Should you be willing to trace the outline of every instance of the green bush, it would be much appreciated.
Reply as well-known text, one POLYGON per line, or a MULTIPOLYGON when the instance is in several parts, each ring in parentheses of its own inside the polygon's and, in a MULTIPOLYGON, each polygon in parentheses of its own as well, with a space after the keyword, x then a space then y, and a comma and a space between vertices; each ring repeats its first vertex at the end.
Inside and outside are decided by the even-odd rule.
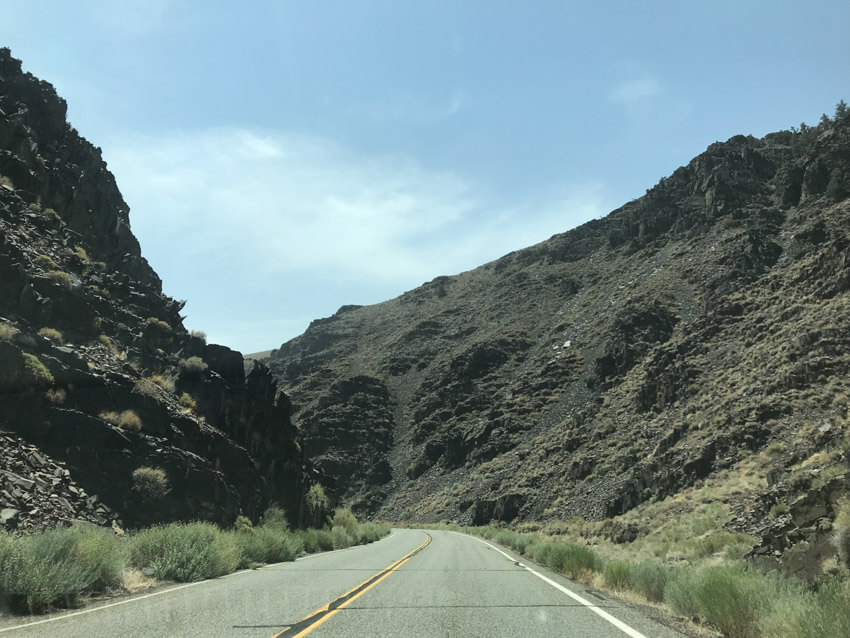
POLYGON ((332 527, 340 527, 344 529, 350 537, 357 538, 358 532, 358 527, 359 523, 354 515, 349 509, 343 508, 336 508, 332 521, 332 527))
POLYGON ((302 530, 298 530, 296 533, 300 538, 304 548, 304 551, 308 553, 314 553, 320 551, 318 540, 317 530, 313 529, 306 529, 302 530))
POLYGON ((598 571, 600 567, 600 561, 593 551, 584 546, 561 542, 547 542, 529 546, 528 550, 533 560, 546 566, 556 571, 561 572, 574 579, 588 572, 598 571))
POLYGON ((357 531, 356 539, 358 544, 364 544, 374 542, 387 535, 391 531, 386 526, 370 522, 359 524, 357 531))
POLYGON ((536 537, 532 534, 524 534, 506 530, 499 530, 489 533, 489 538, 499 543, 508 547, 521 554, 525 554, 528 546, 536 542, 536 537))
POLYGON ((696 593, 700 585, 699 573, 695 570, 683 568, 672 571, 666 583, 663 595, 663 600, 674 612, 693 620, 698 620, 700 609, 696 593))
POLYGON ((345 527, 339 526, 334 526, 331 531, 334 549, 342 549, 350 547, 355 544, 354 538, 349 534, 345 527))
POLYGON ((199 522, 185 524, 181 523, 154 527, 140 531, 129 539, 130 564, 140 569, 151 568, 156 578, 186 582, 190 582, 220 576, 234 571, 241 562, 241 549, 237 543, 235 534, 225 534, 212 524, 199 522))
POLYGON ((816 594, 810 597, 804 612, 799 614, 795 620, 793 632, 788 634, 787 638, 794 636, 801 638, 819 638, 825 636, 850 636, 850 581, 834 578, 822 584, 816 594))
POLYGON ((779 516, 783 515, 788 512, 788 507, 786 504, 778 503, 773 505, 770 509, 769 515, 773 518, 779 517, 779 516))
POLYGON ((700 558, 721 553, 730 558, 740 558, 754 546, 753 537, 743 534, 720 529, 709 532, 694 542, 692 548, 693 555, 700 558))
POLYGON ((636 564, 632 569, 630 577, 630 587, 649 601, 660 602, 663 600, 665 587, 670 575, 670 569, 660 564, 653 561, 647 561, 636 564))
POLYGON ((283 530, 278 527, 259 526, 250 531, 235 534, 234 537, 239 548, 241 556, 240 566, 244 567, 254 563, 274 563, 293 560, 301 554, 304 549, 304 544, 302 539, 299 535, 283 530))
POLYGON ((76 539, 75 556, 82 564, 86 565, 92 580, 87 589, 92 592, 97 593, 120 587, 122 583, 122 575, 124 568, 125 557, 117 539, 111 531, 99 529, 77 528, 70 528, 76 539))
POLYGON ((13 611, 25 613, 40 613, 55 607, 75 607, 83 595, 101 592, 120 585, 123 568, 123 559, 116 540, 101 530, 76 528, 46 531, 23 537, 13 537, 0 531, 0 593, 13 611))
POLYGON ((52 386, 55 382, 54 377, 35 355, 23 353, 24 377, 24 382, 36 389, 44 389, 52 386))
POLYGON ((334 537, 330 531, 322 529, 323 530, 316 530, 316 539, 317 545, 320 551, 329 551, 334 549, 334 537))
POLYGON ((616 590, 624 590, 630 588, 633 566, 628 562, 620 560, 613 560, 606 563, 603 570, 603 575, 606 585, 616 590))
POLYGON ((276 505, 272 505, 264 511, 261 521, 261 525, 268 527, 276 528, 283 531, 289 531, 289 522, 285 510, 276 505))
POLYGON ((670 582, 665 590, 664 601, 676 611, 691 618, 696 617, 703 619, 706 623, 719 631, 727 638, 751 638, 759 635, 759 621, 770 609, 770 582, 766 577, 742 565, 720 565, 692 571, 686 570, 670 582))

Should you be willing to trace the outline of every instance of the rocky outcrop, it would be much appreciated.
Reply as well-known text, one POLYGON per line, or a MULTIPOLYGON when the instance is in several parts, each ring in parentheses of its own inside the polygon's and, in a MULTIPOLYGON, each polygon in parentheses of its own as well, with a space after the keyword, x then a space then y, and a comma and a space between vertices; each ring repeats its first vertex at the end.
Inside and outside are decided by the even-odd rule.
POLYGON ((97 494, 89 495, 80 485, 76 484, 65 464, 55 462, 36 446, 23 442, 20 438, 0 435, 0 444, 2 448, 3 469, 0 469, 0 498, 2 502, 0 513, 0 528, 22 531, 44 527, 51 527, 81 521, 103 526, 114 522, 117 526, 120 521, 118 514, 101 502, 97 494))
POLYGON ((228 523, 241 513, 255 518, 269 503, 280 503, 298 523, 304 491, 313 479, 304 457, 299 433, 290 420, 290 403, 266 367, 256 362, 246 371, 242 355, 223 346, 209 344, 185 331, 180 314, 183 304, 162 294, 160 280, 142 256, 129 224, 129 211, 98 151, 65 122, 65 104, 49 85, 24 73, 7 49, 0 49, 0 426, 17 445, 28 445, 24 461, 13 446, 0 448, 0 469, 15 484, 0 491, 0 509, 19 512, 4 518, 5 525, 26 527, 79 518, 99 524, 138 526, 161 521, 202 519, 228 523), (46 483, 44 473, 61 473, 46 483))

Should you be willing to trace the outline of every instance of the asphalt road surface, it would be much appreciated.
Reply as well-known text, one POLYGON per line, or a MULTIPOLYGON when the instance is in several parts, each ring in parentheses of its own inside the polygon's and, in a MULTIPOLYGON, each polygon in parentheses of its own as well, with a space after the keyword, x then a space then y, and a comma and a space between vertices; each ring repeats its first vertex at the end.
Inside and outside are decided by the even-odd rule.
POLYGON ((532 564, 503 549, 473 537, 445 531, 395 530, 390 537, 369 545, 305 557, 294 562, 278 564, 209 581, 172 587, 46 618, 1 618, 0 636, 107 638, 160 637, 317 638, 415 637, 420 638, 514 638, 684 638, 680 634, 646 617, 637 606, 629 605, 532 564))

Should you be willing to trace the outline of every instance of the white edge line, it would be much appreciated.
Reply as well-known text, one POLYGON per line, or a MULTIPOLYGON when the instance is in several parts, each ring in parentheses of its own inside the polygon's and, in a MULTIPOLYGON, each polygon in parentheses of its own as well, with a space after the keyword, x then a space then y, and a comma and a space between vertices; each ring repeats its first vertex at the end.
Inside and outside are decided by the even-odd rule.
POLYGON ((583 605, 613 625, 632 638, 647 638, 646 636, 600 608, 596 605, 553 580, 517 560, 497 547, 486 541, 476 537, 461 533, 488 546, 503 555, 512 562, 516 563, 545 582, 583 605))
MULTIPOLYGON (((108 604, 98 606, 87 609, 69 613, 54 617, 2 629, 0 629, 0 633, 3 633, 33 626, 44 624, 82 615, 109 608, 118 606, 186 588, 209 582, 209 580, 205 580, 181 585, 159 591, 108 604)), ((243 570, 232 574, 242 573, 247 570, 243 570)))
MULTIPOLYGON (((252 569, 243 569, 218 578, 208 579, 167 588, 159 591, 130 598, 112 603, 96 606, 86 609, 36 621, 0 629, 0 634, 12 631, 66 619, 146 599, 190 587, 213 582, 232 576, 259 571, 252 569)), ((343 548, 343 549, 320 552, 299 558, 295 561, 322 556, 352 548, 343 548)), ((372 543, 358 546, 364 547, 390 538, 396 534, 395 529, 389 535, 372 543)), ((264 567, 270 567, 291 562, 284 561, 280 563, 275 563, 264 567)))

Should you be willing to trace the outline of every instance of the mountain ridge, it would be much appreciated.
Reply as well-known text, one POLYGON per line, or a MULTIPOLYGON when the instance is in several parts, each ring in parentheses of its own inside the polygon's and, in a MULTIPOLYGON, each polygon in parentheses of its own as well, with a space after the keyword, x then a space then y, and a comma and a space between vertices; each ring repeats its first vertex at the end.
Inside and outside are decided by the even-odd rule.
POLYGON ((728 504, 742 516, 738 526, 756 530, 752 510, 767 515, 771 497, 765 476, 794 474, 793 467, 820 451, 832 455, 830 463, 845 463, 839 441, 847 411, 826 396, 839 396, 848 365, 844 310, 848 288, 847 226, 850 161, 850 119, 841 102, 834 118, 824 117, 818 126, 769 134, 761 139, 740 135, 715 144, 641 196, 597 220, 459 275, 439 277, 394 299, 366 307, 343 307, 334 316, 312 322, 306 332, 271 352, 269 365, 292 401, 308 454, 326 475, 326 485, 357 510, 414 521, 453 520, 463 523, 617 517, 641 504, 661 500, 762 456, 770 444, 787 446, 780 458, 764 460, 761 487, 728 504), (802 434, 812 420, 832 425, 831 434, 814 442, 802 434))

